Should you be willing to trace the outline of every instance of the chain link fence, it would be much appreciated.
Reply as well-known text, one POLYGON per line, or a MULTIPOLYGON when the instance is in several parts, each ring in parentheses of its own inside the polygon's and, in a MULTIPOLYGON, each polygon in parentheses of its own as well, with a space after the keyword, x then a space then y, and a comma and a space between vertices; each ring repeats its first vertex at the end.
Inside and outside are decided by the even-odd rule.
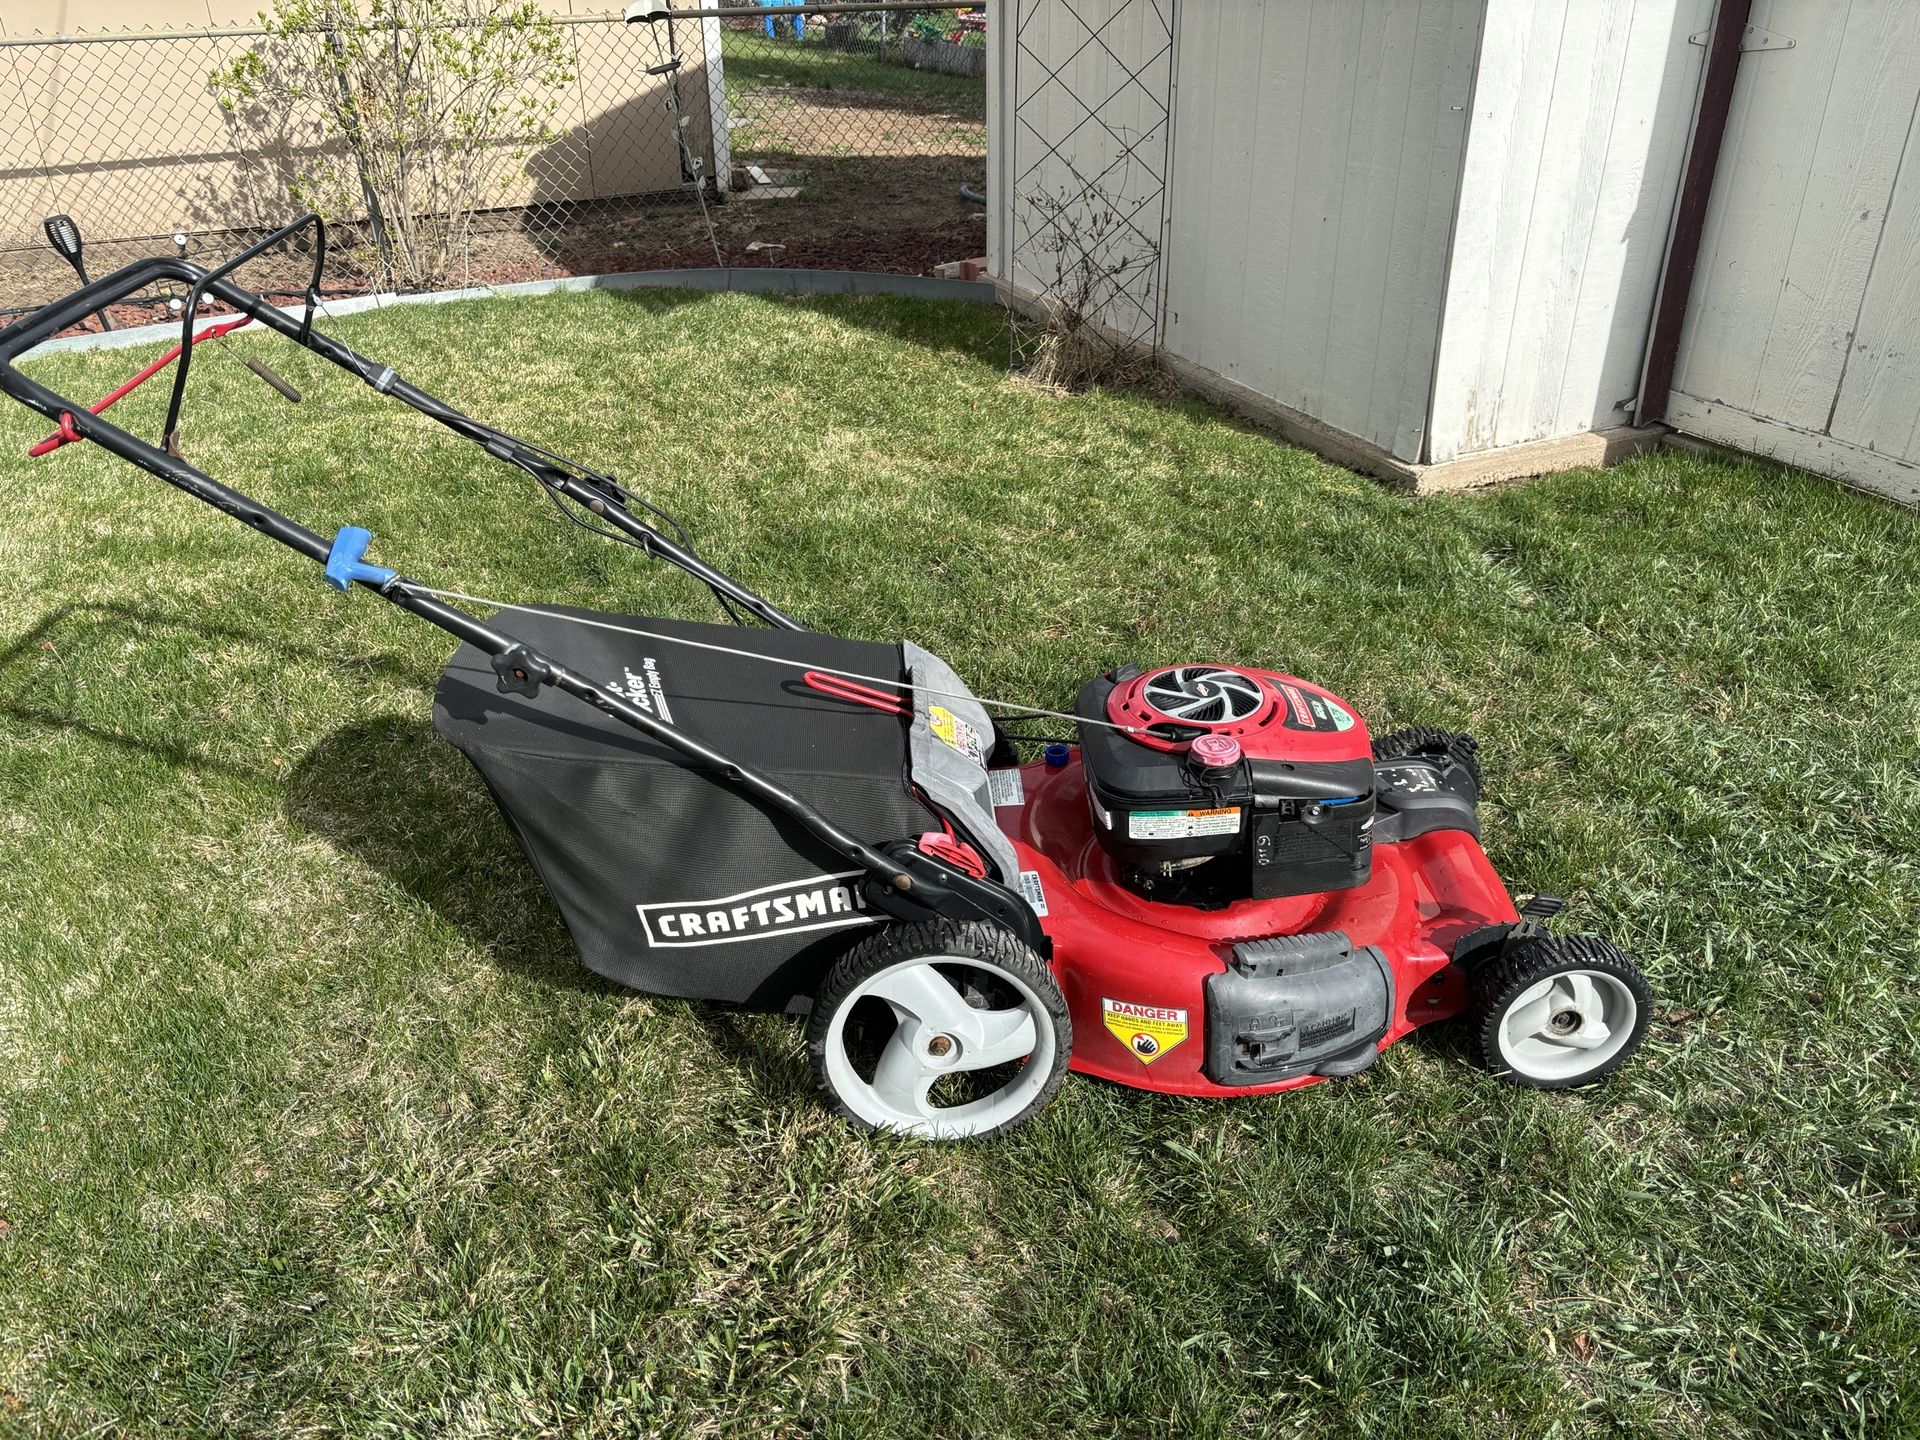
MULTIPOLYGON (((618 13, 544 14, 532 22, 533 59, 484 49, 500 36, 459 28, 348 33, 242 26, 63 35, 0 35, 0 323, 73 287, 76 272, 44 233, 48 217, 67 215, 85 240, 80 262, 95 277, 140 256, 175 251, 211 263, 317 204, 332 225, 327 287, 332 294, 495 285, 552 277, 726 263, 917 272, 985 253, 986 13, 899 5, 805 14, 676 9, 672 25, 623 24, 618 13), (484 59, 498 92, 477 111, 467 84, 484 59), (434 91, 435 63, 455 78, 434 91)), ((298 255, 254 261, 243 278, 259 288, 292 293, 306 282, 298 255)), ((112 316, 121 325, 164 319, 168 296, 159 293, 112 316)))

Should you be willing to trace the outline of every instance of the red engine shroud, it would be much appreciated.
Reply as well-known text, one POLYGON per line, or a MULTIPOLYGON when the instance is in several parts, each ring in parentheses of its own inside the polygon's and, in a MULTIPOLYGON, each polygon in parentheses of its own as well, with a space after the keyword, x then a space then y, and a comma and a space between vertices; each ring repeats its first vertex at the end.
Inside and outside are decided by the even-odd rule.
POLYGON ((1215 911, 1149 902, 1126 888, 1094 832, 1078 750, 1064 767, 1021 766, 1024 804, 999 807, 996 820, 1015 845, 1023 870, 1036 874, 1046 911, 1041 923, 1054 944, 1053 968, 1066 997, 1075 1029, 1071 1069, 1137 1088, 1188 1095, 1266 1094, 1301 1087, 1322 1077, 1307 1075, 1260 1085, 1220 1085, 1204 1074, 1207 976, 1225 971, 1235 942, 1272 936, 1342 930, 1356 946, 1378 945, 1390 961, 1395 983, 1395 1012, 1380 1049, 1421 1025, 1456 1016, 1468 1006, 1464 980, 1449 958, 1459 939, 1485 926, 1518 921, 1511 898, 1474 837, 1460 830, 1436 831, 1402 843, 1375 846, 1370 881, 1354 889, 1263 901, 1245 900, 1215 911), (1185 1015, 1158 1028, 1160 1044, 1146 1060, 1108 1026, 1105 1002, 1185 1015))
POLYGON ((1192 741, 1154 733, 1147 726, 1234 737, 1247 755, 1260 759, 1330 762, 1371 758, 1366 726, 1344 702, 1327 690, 1289 674, 1222 664, 1165 666, 1137 675, 1115 686, 1107 698, 1107 718, 1114 724, 1134 728, 1133 742, 1164 752, 1185 752, 1192 741), (1170 688, 1188 703, 1167 708, 1170 688), (1215 696, 1211 709, 1203 697, 1215 696))

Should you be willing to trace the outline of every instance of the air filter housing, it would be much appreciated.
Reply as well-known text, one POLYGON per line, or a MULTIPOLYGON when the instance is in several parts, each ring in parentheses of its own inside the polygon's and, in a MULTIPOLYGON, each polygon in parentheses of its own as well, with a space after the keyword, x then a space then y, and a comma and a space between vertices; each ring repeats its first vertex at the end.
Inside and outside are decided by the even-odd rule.
POLYGON ((1077 705, 1083 761, 1096 832, 1129 886, 1155 900, 1206 906, 1351 888, 1369 878, 1375 794, 1370 740, 1365 726, 1339 698, 1292 676, 1222 665, 1190 664, 1143 671, 1133 667, 1101 677, 1083 689, 1077 705))

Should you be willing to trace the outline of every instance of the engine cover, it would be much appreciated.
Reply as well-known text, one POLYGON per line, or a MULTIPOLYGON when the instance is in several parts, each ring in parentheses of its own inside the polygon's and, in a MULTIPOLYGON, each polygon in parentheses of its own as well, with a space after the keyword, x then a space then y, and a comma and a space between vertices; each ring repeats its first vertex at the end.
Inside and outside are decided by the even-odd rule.
POLYGON ((1370 871, 1375 779, 1367 728, 1338 697, 1291 676, 1217 664, 1117 671, 1088 683, 1077 701, 1082 755, 1096 831, 1132 889, 1152 900, 1207 906, 1345 889, 1365 883, 1370 871))

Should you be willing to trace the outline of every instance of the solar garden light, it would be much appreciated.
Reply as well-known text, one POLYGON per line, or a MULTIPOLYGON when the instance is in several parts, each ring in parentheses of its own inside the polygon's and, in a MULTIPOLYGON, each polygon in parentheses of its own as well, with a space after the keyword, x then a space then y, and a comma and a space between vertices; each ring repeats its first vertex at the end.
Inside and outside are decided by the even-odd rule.
MULTIPOLYGON (((51 247, 66 260, 73 269, 83 285, 90 283, 83 261, 84 241, 76 222, 67 214, 46 217, 43 221, 43 230, 51 247)), ((111 331, 114 327, 104 308, 97 312, 104 330, 111 331)))

